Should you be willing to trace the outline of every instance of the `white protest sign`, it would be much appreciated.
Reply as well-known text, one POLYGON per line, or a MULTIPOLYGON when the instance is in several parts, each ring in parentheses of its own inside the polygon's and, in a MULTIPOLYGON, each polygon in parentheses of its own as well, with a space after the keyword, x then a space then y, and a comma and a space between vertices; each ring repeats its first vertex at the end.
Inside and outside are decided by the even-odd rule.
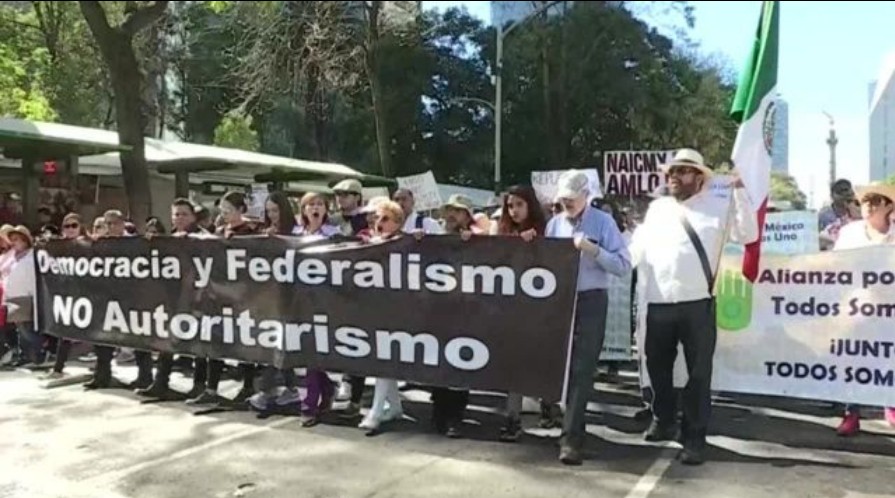
POLYGON ((762 253, 775 254, 784 254, 789 255, 814 253, 819 251, 819 240, 818 219, 815 213, 808 211, 791 211, 787 212, 768 213, 766 216, 762 241, 762 253))
POLYGON ((754 284, 743 279, 740 268, 741 258, 726 255, 719 277, 717 300, 718 337, 713 388, 720 391, 751 393, 882 406, 895 406, 895 371, 893 365, 895 350, 892 328, 895 306, 895 254, 891 246, 876 246, 866 248, 791 256, 769 255, 762 256, 762 269, 754 284))
POLYGON ((265 213, 265 205, 269 195, 268 186, 265 184, 252 184, 249 194, 249 201, 247 207, 247 216, 259 219, 264 219, 265 213))
POLYGON ((416 211, 426 211, 440 208, 443 204, 434 175, 431 170, 424 173, 405 177, 400 177, 396 178, 399 188, 408 189, 413 193, 416 211))
MULTIPOLYGON (((556 195, 558 188, 558 181, 560 176, 568 170, 551 170, 549 171, 532 171, 531 176, 531 182, 539 201, 543 204, 553 204, 556 200, 556 195)), ((589 200, 596 198, 602 198, 603 194, 597 169, 582 169, 588 178, 588 189, 590 193, 589 200)))
POLYGON ((629 272, 624 277, 608 274, 608 295, 609 305, 607 311, 604 340, 602 350, 599 357, 600 361, 629 361, 632 357, 632 315, 631 290, 633 274, 629 272))
POLYGON ((637 197, 646 196, 653 192, 665 183, 665 174, 659 169, 660 165, 670 161, 673 156, 674 151, 609 151, 603 153, 603 160, 605 187, 606 196, 627 197, 637 197))

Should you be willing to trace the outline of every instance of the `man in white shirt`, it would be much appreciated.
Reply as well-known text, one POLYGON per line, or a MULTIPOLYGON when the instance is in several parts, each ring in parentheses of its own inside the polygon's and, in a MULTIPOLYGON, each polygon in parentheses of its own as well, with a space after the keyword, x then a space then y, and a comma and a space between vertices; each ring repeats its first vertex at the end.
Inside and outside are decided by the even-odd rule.
POLYGON ((421 231, 426 234, 443 234, 444 230, 434 219, 422 216, 414 210, 415 202, 412 191, 405 189, 398 189, 393 195, 392 199, 401 206, 405 216, 405 222, 402 231, 408 234, 413 234, 414 232, 421 231))
POLYGON ((645 352, 648 372, 654 392, 653 408, 654 420, 644 437, 649 441, 664 441, 678 439, 676 424, 676 398, 673 387, 673 369, 679 343, 683 344, 689 379, 683 393, 683 419, 679 439, 685 448, 678 457, 685 464, 698 465, 704 461, 705 438, 711 411, 711 382, 717 331, 713 293, 714 279, 722 248, 727 238, 736 243, 749 244, 758 238, 757 220, 747 194, 739 178, 732 183, 732 200, 715 194, 707 187, 713 172, 696 150, 682 149, 676 153, 671 163, 661 166, 668 176, 668 196, 659 198, 650 204, 643 223, 633 234, 630 251, 643 283, 647 306, 645 352))

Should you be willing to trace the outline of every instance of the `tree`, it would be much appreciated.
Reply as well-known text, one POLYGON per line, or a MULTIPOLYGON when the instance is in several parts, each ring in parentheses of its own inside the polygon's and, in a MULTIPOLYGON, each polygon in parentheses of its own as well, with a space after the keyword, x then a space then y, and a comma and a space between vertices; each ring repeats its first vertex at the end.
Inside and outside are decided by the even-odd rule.
POLYGON ((144 134, 146 126, 146 119, 142 107, 142 90, 145 84, 134 48, 134 37, 162 17, 167 9, 168 1, 158 1, 138 7, 137 2, 127 2, 124 9, 124 18, 119 24, 111 25, 104 6, 96 1, 78 1, 81 11, 99 48, 108 69, 114 91, 117 127, 120 143, 131 148, 121 153, 121 164, 130 215, 135 222, 140 223, 151 214, 151 196, 148 171, 145 160, 144 134))
POLYGON ((223 118, 221 122, 216 128, 214 134, 214 145, 239 149, 250 151, 257 151, 259 147, 258 133, 252 128, 252 117, 244 115, 239 111, 231 111, 223 118))
POLYGON ((789 202, 794 210, 802 210, 806 209, 806 196, 799 188, 795 179, 791 176, 782 172, 771 172, 771 183, 770 200, 776 202, 789 202))

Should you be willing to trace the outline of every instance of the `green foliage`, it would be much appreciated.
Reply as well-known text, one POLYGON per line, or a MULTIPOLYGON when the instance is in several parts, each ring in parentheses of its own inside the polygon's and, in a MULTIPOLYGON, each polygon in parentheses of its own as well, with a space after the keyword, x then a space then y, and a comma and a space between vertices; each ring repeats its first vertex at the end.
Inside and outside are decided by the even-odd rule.
POLYGON ((46 73, 49 63, 46 51, 40 48, 36 47, 25 50, 21 47, 16 48, 7 42, 0 41, 0 116, 4 116, 43 121, 53 121, 57 115, 52 108, 46 94, 46 73))
POLYGON ((887 185, 895 185, 895 175, 894 175, 885 179, 882 183, 886 184, 887 185))
POLYGON ((214 131, 214 145, 251 151, 259 151, 259 146, 258 134, 252 127, 252 117, 245 115, 238 111, 231 111, 224 117, 214 131))
POLYGON ((805 194, 800 190, 796 181, 793 177, 785 173, 779 172, 772 172, 771 177, 771 189, 769 197, 771 201, 780 202, 789 202, 794 210, 805 210, 807 199, 805 194))

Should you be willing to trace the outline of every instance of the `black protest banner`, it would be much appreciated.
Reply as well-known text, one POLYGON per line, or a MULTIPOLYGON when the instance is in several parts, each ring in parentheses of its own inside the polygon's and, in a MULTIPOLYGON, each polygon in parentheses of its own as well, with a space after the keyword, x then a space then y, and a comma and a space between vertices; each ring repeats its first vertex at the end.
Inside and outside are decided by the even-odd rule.
POLYGON ((639 197, 648 195, 665 183, 665 174, 658 168, 673 157, 673 152, 667 151, 610 151, 603 153, 604 161, 604 171, 605 195, 621 197, 639 197))
POLYGON ((220 239, 153 238, 105 239, 94 242, 53 241, 37 252, 39 320, 44 333, 97 343, 270 364, 282 367, 306 366, 442 385, 505 390, 559 400, 567 369, 579 255, 569 241, 545 240, 526 243, 517 238, 476 237, 466 243, 454 236, 427 236, 420 242, 408 236, 380 244, 271 237, 220 239))

